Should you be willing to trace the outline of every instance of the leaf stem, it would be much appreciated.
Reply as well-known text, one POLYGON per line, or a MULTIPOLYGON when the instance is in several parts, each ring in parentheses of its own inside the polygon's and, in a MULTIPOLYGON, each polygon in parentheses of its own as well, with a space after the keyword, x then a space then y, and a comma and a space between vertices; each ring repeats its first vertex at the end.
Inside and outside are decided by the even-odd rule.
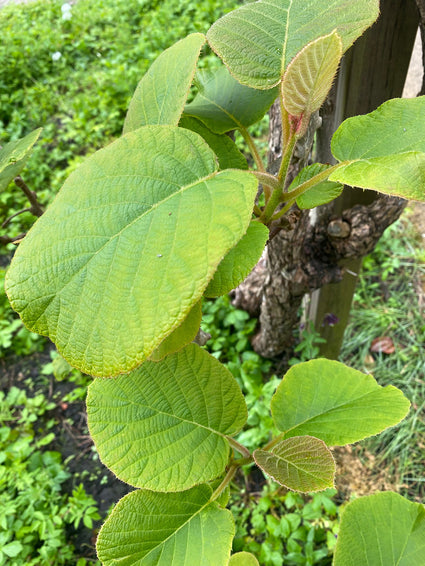
POLYGON ((280 106, 282 126, 282 142, 285 147, 290 139, 290 127, 289 114, 284 106, 283 101, 282 88, 283 82, 281 82, 280 87, 280 94, 279 98, 280 102, 280 106))
POLYGON ((286 202, 290 200, 293 201, 313 186, 327 179, 330 174, 337 169, 347 162, 342 162, 328 168, 314 176, 309 179, 288 193, 282 194, 282 201, 286 202))
POLYGON ((239 465, 232 464, 226 474, 226 475, 220 484, 213 493, 210 499, 210 501, 215 501, 221 494, 233 478, 236 472, 239 467, 239 465))
POLYGON ((296 136, 294 131, 290 131, 289 138, 283 152, 282 158, 279 171, 278 178, 281 183, 282 189, 284 189, 289 166, 291 160, 295 145, 296 141, 296 136))
POLYGON ((251 454, 247 448, 241 444, 237 442, 234 438, 226 436, 227 440, 234 450, 235 450, 245 458, 251 458, 251 454))
POLYGON ((249 171, 258 179, 261 184, 265 185, 265 184, 273 189, 280 188, 280 184, 277 178, 271 174, 266 172, 262 172, 254 170, 249 171))
POLYGON ((260 155, 253 139, 246 128, 241 125, 238 128, 244 140, 247 144, 258 170, 265 173, 266 170, 260 155))
POLYGON ((31 205, 30 209, 28 209, 33 215, 39 217, 43 214, 44 210, 43 209, 38 202, 36 193, 30 190, 26 184, 20 176, 17 176, 14 180, 15 185, 21 189, 24 193, 28 199, 31 205))
POLYGON ((2 224, 2 228, 4 228, 10 223, 12 219, 21 214, 27 212, 31 212, 33 208, 29 207, 28 207, 17 212, 8 217, 2 224))
POLYGON ((281 218, 288 212, 294 203, 296 199, 292 199, 294 200, 291 200, 275 214, 272 216, 271 221, 272 222, 281 218))
POLYGON ((284 432, 274 438, 270 441, 264 446, 260 449, 267 451, 273 448, 273 447, 284 439, 285 434, 284 432))
POLYGON ((303 183, 293 190, 287 193, 283 193, 281 197, 281 201, 286 203, 284 207, 271 217, 271 222, 280 219, 292 206, 298 197, 300 196, 315 185, 327 179, 330 173, 346 163, 345 161, 328 168, 320 173, 309 179, 303 183))

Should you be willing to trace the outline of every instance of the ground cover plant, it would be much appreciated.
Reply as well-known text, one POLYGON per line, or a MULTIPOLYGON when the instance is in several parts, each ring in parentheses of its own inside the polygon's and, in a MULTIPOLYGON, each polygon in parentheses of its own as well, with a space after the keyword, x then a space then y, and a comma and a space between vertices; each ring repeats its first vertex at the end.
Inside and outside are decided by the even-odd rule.
MULTIPOLYGON (((36 190, 40 203, 47 205, 72 170, 83 157, 104 145, 106 141, 121 134, 123 121, 129 101, 138 81, 161 51, 180 38, 191 32, 206 32, 211 22, 234 7, 234 0, 194 2, 187 0, 181 2, 149 0, 83 0, 70 4, 52 0, 40 0, 22 5, 12 3, 0 9, 0 27, 2 31, 2 41, 0 45, 0 146, 23 136, 43 125, 40 143, 35 147, 24 179, 31 190, 36 190)), ((12 190, 3 189, 0 194, 0 216, 4 219, 29 205, 24 195, 12 190)), ((7 236, 14 237, 27 230, 34 218, 27 213, 14 219, 8 226, 7 236)))
MULTIPOLYGON (((335 466, 328 446, 345 445, 375 434, 399 422, 408 412, 409 402, 395 386, 380 387, 372 377, 324 358, 296 364, 287 372, 270 401, 276 436, 252 452, 234 438, 247 420, 247 407, 232 374, 213 357, 193 343, 201 320, 201 298, 226 294, 249 272, 261 254, 271 231, 284 228, 282 220, 294 202, 305 209, 330 201, 341 192, 343 183, 410 198, 422 199, 425 156, 422 138, 424 99, 390 101, 368 116, 351 118, 340 126, 331 143, 337 165, 318 164, 305 168, 289 187, 285 183, 295 142, 305 133, 310 117, 323 103, 344 52, 378 15, 378 2, 367 0, 352 5, 336 0, 323 12, 319 2, 260 1, 238 9, 214 23, 206 38, 227 66, 196 74, 196 96, 186 104, 205 36, 192 33, 161 54, 138 85, 125 119, 123 137, 86 160, 69 178, 55 200, 19 245, 5 282, 11 302, 29 328, 51 337, 70 364, 97 377, 90 386, 87 403, 90 430, 103 462, 122 480, 138 488, 120 501, 100 531, 96 548, 103 564, 256 564, 255 556, 243 553, 230 554, 235 524, 226 508, 227 486, 238 469, 252 463, 287 488, 302 492, 322 490, 333 485, 335 466), (246 127, 260 119, 278 95, 281 102, 285 148, 278 176, 268 175, 246 127), (252 152, 257 170, 247 171, 244 160, 225 133, 238 128, 252 152), (258 180, 263 186, 265 205, 256 202, 258 180)), ((418 564, 423 557, 424 507, 389 492, 355 500, 344 509, 333 564, 418 564)), ((29 149, 28 139, 23 139, 19 156, 10 145, 3 149, 3 175, 20 166, 29 149)))
POLYGON ((88 561, 77 556, 74 547, 69 540, 69 524, 77 528, 82 523, 90 530, 93 526, 93 520, 99 519, 96 502, 85 491, 81 483, 68 495, 62 493, 62 485, 70 476, 59 452, 47 448, 56 437, 52 431, 55 423, 50 414, 57 404, 48 400, 42 393, 29 398, 24 390, 12 386, 6 395, 0 391, 0 564, 18 566, 46 566, 70 564, 87 565, 88 561), (44 432, 40 434, 40 426, 44 432))

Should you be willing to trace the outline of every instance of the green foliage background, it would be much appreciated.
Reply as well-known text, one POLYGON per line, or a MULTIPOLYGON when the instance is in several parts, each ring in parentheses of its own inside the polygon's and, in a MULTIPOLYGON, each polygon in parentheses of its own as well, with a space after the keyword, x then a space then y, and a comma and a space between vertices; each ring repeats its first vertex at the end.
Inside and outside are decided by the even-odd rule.
MULTIPOLYGON (((81 162, 84 156, 105 145, 107 141, 120 135, 129 101, 138 82, 153 61, 164 49, 191 32, 206 32, 212 22, 235 7, 235 0, 208 0, 203 2, 166 0, 80 0, 72 6, 69 19, 64 19, 60 1, 40 0, 27 5, 9 5, 0 10, 0 27, 2 34, 0 45, 0 145, 23 136, 41 125, 44 129, 23 177, 32 190, 36 190, 41 201, 46 204, 57 191, 71 171, 81 162)), ((25 206, 25 201, 17 191, 0 194, 0 216, 5 217, 25 206)), ((9 235, 16 235, 32 223, 31 215, 23 215, 13 222, 9 235)))

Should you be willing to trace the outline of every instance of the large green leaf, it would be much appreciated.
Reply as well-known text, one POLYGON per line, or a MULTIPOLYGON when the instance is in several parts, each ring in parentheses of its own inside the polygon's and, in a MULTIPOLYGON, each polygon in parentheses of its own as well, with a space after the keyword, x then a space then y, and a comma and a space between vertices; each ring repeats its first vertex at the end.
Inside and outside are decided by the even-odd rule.
POLYGON ((422 504, 410 502, 398 494, 391 492, 384 492, 360 498, 348 504, 342 513, 341 522, 335 553, 333 566, 425 566, 425 508, 422 504))
POLYGON ((335 30, 341 38, 344 51, 372 24, 379 14, 379 0, 326 0, 263 0, 240 7, 219 19, 210 29, 207 35, 208 42, 229 68, 232 74, 239 82, 255 88, 268 89, 279 83, 290 61, 310 42, 335 30))
POLYGON ((344 121, 333 136, 331 147, 333 155, 344 164, 330 175, 329 179, 354 186, 376 190, 385 193, 411 199, 425 200, 425 96, 409 99, 395 99, 386 102, 370 114, 350 118, 344 121))
POLYGON ((342 54, 342 41, 335 31, 330 34, 319 38, 309 44, 296 55, 289 65, 283 77, 281 90, 284 107, 291 116, 300 117, 300 123, 296 133, 300 136, 305 134, 311 114, 321 107, 332 85, 342 54))
POLYGON ((168 126, 146 126, 128 134, 90 157, 69 178, 48 210, 35 224, 19 247, 6 276, 6 286, 12 305, 20 314, 25 324, 33 331, 50 336, 64 357, 73 365, 91 375, 107 376, 129 371, 143 362, 172 331, 178 327, 201 296, 222 258, 239 240, 247 230, 258 185, 250 173, 237 170, 217 172, 216 157, 201 137, 185 129, 168 126))
MULTIPOLYGON (((312 187, 296 199, 296 203, 300 209, 310 209, 332 201, 342 193, 343 189, 343 185, 339 183, 328 181, 323 181, 312 187)), ((288 190, 288 194, 303 183, 329 168, 331 166, 318 163, 316 163, 302 169, 300 173, 295 177, 288 190)))
POLYGON ((137 490, 125 496, 116 506, 104 524, 97 538, 97 550, 99 558, 104 566, 199 566, 222 566, 228 562, 234 533, 234 523, 230 511, 223 509, 215 502, 209 501, 213 490, 205 484, 184 492, 163 494, 142 490, 137 490))
POLYGON ((311 492, 325 489, 334 485, 335 463, 331 453, 323 441, 310 436, 303 436, 286 439, 281 441, 268 451, 259 449, 255 450, 253 455, 257 465, 276 481, 291 490, 303 492, 311 492))
POLYGON ((180 325, 166 337, 164 341, 153 351, 149 358, 150 361, 159 361, 169 354, 175 353, 194 340, 199 330, 202 318, 202 301, 199 301, 190 311, 188 315, 180 325))
POLYGON ((220 263, 214 276, 210 282, 205 292, 205 297, 217 297, 228 293, 240 284, 247 276, 255 266, 260 258, 263 251, 269 235, 269 231, 266 226, 253 220, 248 228, 247 232, 234 248, 226 255, 220 263))
POLYGON ((24 167, 34 145, 41 134, 42 128, 39 128, 21 139, 8 143, 0 149, 0 191, 4 190, 15 177, 19 175, 24 167))
POLYGON ((88 425, 102 461, 122 480, 134 486, 159 491, 176 491, 186 489, 196 484, 212 480, 223 472, 229 457, 229 445, 226 435, 232 436, 241 429, 246 422, 247 412, 243 396, 231 373, 217 360, 195 344, 190 344, 178 353, 168 356, 160 362, 146 362, 128 375, 119 376, 115 379, 97 379, 90 385, 87 400, 88 425))
POLYGON ((227 134, 216 134, 212 132, 197 118, 183 114, 179 123, 179 126, 186 128, 199 134, 207 143, 214 152, 218 160, 220 170, 235 168, 236 169, 248 169, 248 164, 246 159, 237 147, 233 140, 227 134))
POLYGON ((124 125, 124 133, 130 132, 142 126, 162 124, 167 125, 178 125, 195 72, 200 50, 205 41, 205 35, 198 33, 194 33, 185 38, 163 52, 155 61, 139 83, 130 103, 124 125))
POLYGON ((271 407, 274 421, 278 429, 285 432, 285 437, 304 435, 311 435, 321 439, 329 445, 345 445, 379 433, 387 427, 395 425, 405 417, 409 409, 409 403, 400 390, 390 385, 384 388, 379 385, 372 376, 350 368, 339 362, 323 359, 317 359, 294 366, 287 372, 272 398, 271 407))
POLYGON ((223 134, 229 131, 250 126, 262 118, 278 95, 278 89, 274 88, 267 91, 258 90, 242 85, 232 77, 226 67, 221 67, 214 72, 204 71, 198 73, 196 80, 198 92, 193 101, 185 107, 185 114, 197 117, 212 131, 218 134, 223 134))

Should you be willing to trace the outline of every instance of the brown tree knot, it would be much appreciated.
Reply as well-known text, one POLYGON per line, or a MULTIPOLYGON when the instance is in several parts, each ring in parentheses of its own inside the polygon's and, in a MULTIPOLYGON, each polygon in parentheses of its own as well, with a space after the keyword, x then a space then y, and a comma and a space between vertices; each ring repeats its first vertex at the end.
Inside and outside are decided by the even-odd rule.
POLYGON ((330 237, 337 238, 349 238, 351 231, 351 227, 349 223, 341 219, 337 219, 329 222, 327 228, 327 232, 330 237))

